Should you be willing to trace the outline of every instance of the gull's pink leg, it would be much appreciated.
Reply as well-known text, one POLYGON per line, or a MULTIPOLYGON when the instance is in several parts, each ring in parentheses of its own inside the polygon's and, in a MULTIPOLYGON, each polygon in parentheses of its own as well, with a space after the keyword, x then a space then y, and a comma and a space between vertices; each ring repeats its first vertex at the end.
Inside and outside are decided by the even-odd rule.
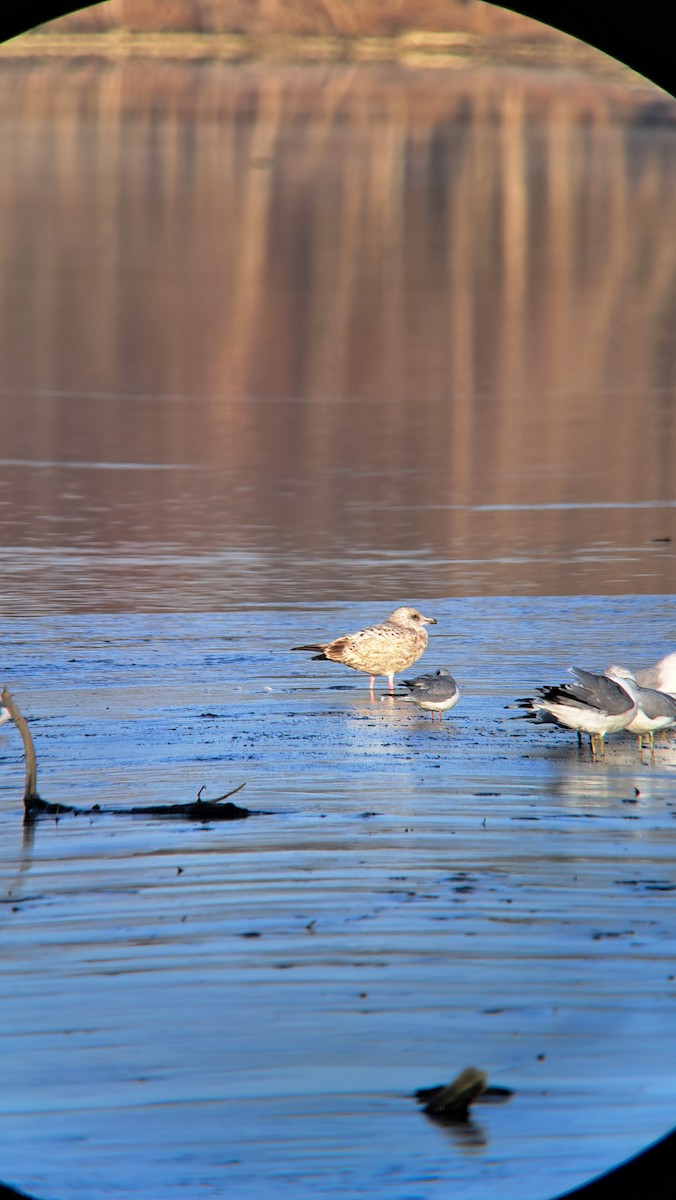
POLYGON ((389 683, 389 689, 390 694, 394 694, 394 677, 393 673, 387 676, 389 683))

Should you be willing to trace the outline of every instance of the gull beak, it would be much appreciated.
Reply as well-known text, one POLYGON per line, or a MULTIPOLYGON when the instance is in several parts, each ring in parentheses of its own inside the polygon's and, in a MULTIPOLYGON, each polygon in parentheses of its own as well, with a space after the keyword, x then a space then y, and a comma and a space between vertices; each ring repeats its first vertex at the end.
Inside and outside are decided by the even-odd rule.
POLYGON ((435 618, 431 617, 427 617, 423 616, 422 618, 423 622, 431 624, 437 624, 437 620, 435 618))

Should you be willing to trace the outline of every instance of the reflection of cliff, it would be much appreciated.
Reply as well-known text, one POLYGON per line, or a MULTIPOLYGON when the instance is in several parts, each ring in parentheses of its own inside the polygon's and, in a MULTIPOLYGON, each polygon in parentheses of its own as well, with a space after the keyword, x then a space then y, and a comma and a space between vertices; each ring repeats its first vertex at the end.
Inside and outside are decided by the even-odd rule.
POLYGON ((91 31, 117 29, 133 32, 157 31, 242 32, 254 34, 276 32, 295 35, 388 36, 409 29, 464 30, 483 35, 491 34, 555 38, 563 37, 539 23, 480 0, 398 0, 395 4, 381 0, 293 0, 215 0, 107 0, 91 9, 77 12, 50 24, 54 30, 91 31))
MULTIPOLYGON (((333 522, 345 520, 345 472, 385 471, 399 482, 390 493, 372 485, 383 545, 402 520, 389 506, 665 499, 673 489, 676 268, 676 104, 656 93, 631 92, 563 74, 338 69, 235 68, 214 64, 57 62, 47 65, 4 64, 0 77, 2 301, 0 344, 4 388, 23 394, 45 389, 55 399, 37 429, 25 425, 25 410, 0 398, 3 443, 16 457, 125 459, 207 464, 229 471, 233 484, 305 479, 316 520, 315 539, 333 522), (120 421, 120 402, 97 400, 95 424, 57 392, 151 395, 153 420, 120 421), (309 399, 279 410, 249 398, 309 399), (210 397, 191 407, 166 397, 210 397)), ((416 538, 443 549, 452 536, 470 536, 463 517, 428 509, 416 538)), ((285 511, 285 523, 311 520, 300 500, 285 511)), ((572 516, 566 513, 557 534, 565 544, 572 516)), ((496 516, 491 536, 499 543, 505 518, 496 516)), ((369 501, 363 478, 352 495, 369 501)), ((602 530, 627 517, 604 515, 602 530)))

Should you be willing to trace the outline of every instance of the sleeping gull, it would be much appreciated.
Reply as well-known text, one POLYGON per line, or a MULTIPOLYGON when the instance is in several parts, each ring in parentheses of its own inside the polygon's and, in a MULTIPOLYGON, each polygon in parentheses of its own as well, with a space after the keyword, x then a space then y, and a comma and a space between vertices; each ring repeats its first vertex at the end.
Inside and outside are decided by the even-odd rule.
POLYGON ((623 680, 622 684, 604 674, 597 674, 571 667, 571 672, 577 677, 575 682, 549 687, 537 688, 538 697, 519 702, 520 706, 525 707, 529 710, 526 715, 540 722, 551 722, 590 735, 592 761, 605 754, 604 738, 609 733, 617 732, 627 727, 638 712, 637 685, 630 680, 623 680))
POLYGON ((415 608, 403 606, 396 609, 384 622, 337 638, 325 644, 312 644, 293 647, 294 650, 318 651, 314 658, 342 663, 355 670, 363 672, 370 676, 370 688, 373 693, 374 679, 381 674, 388 677, 390 693, 394 691, 394 674, 408 668, 421 657, 428 643, 426 624, 436 624, 436 619, 424 616, 415 608))
POLYGON ((439 712, 439 719, 441 723, 443 712, 455 706, 461 696, 456 682, 447 668, 439 668, 436 672, 419 676, 411 680, 403 680, 401 685, 407 689, 406 693, 396 693, 395 698, 414 703, 422 710, 430 711, 432 722, 435 718, 434 713, 439 712))
POLYGON ((676 726, 676 698, 662 691, 638 685, 635 675, 627 669, 619 666, 611 666, 604 674, 626 687, 628 681, 633 684, 638 700, 638 711, 629 724, 625 727, 627 731, 637 734, 639 751, 642 756, 644 734, 648 736, 650 744, 652 760, 655 760, 654 745, 654 733, 676 726))
POLYGON ((657 690, 661 692, 676 695, 676 652, 666 656, 651 666, 635 672, 635 679, 641 687, 657 690))

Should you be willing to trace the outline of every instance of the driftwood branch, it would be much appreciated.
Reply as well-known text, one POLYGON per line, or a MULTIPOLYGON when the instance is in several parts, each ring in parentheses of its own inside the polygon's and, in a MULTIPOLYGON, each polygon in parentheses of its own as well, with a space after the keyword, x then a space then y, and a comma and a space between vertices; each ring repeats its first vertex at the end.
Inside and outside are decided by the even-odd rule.
POLYGON ((99 815, 160 817, 167 818, 175 817, 200 821, 228 821, 245 819, 253 811, 230 802, 226 803, 220 802, 240 791, 246 785, 243 783, 217 800, 197 800, 192 802, 119 808, 96 805, 89 807, 74 806, 61 803, 49 803, 36 796, 25 802, 25 822, 32 821, 41 816, 58 816, 68 814, 79 816, 95 816, 99 815))
POLYGON ((5 684, 1 693, 2 704, 7 710, 20 733, 23 742, 25 763, 25 783, 23 800, 26 807, 30 802, 40 800, 37 790, 37 772, 35 751, 31 735, 26 721, 20 712, 9 690, 5 684))
POLYGON ((23 743, 25 760, 24 823, 28 825, 41 816, 57 817, 62 814, 86 816, 101 815, 138 815, 158 817, 176 817, 202 821, 228 821, 245 819, 252 811, 229 802, 229 798, 245 788, 244 782, 222 795, 212 800, 202 800, 203 787, 199 788, 196 801, 185 803, 117 808, 95 805, 88 808, 44 801, 37 792, 36 779, 37 772, 35 751, 28 725, 6 685, 1 694, 2 704, 19 730, 23 743))

